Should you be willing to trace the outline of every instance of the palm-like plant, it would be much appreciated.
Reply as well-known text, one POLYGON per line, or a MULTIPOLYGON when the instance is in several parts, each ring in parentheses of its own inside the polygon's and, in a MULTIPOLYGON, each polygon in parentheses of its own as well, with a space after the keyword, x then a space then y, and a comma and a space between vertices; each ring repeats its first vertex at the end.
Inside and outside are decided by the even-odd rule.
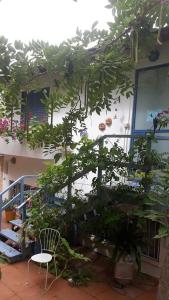
POLYGON ((168 236, 169 232, 169 164, 166 168, 161 171, 155 171, 154 173, 154 177, 153 184, 148 196, 149 201, 147 204, 149 205, 149 209, 147 210, 146 217, 152 220, 152 221, 156 221, 160 223, 161 224, 158 235, 154 237, 157 238, 162 238, 168 236))
POLYGON ((111 217, 107 218, 107 225, 109 225, 111 229, 109 232, 111 236, 111 240, 113 243, 114 249, 113 247, 113 251, 112 258, 115 265, 120 259, 124 259, 128 256, 134 262, 138 269, 139 272, 141 268, 141 251, 143 244, 143 225, 141 220, 136 216, 128 214, 128 213, 115 210, 113 213, 111 217))

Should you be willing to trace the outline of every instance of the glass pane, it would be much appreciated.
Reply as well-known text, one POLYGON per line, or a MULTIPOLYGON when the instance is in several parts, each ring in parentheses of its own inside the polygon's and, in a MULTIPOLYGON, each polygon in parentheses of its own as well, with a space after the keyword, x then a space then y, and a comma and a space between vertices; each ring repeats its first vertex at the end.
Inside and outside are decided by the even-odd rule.
POLYGON ((142 70, 138 71, 138 80, 137 95, 136 114, 135 129, 140 130, 153 129, 153 119, 157 114, 157 113, 169 108, 169 65, 165 66, 158 66, 157 68, 149 69, 142 70))
POLYGON ((160 133, 160 132, 156 135, 157 143, 154 143, 153 141, 152 145, 152 149, 153 149, 160 153, 164 153, 167 152, 168 154, 169 150, 169 139, 167 141, 167 137, 168 139, 169 137, 169 133, 160 133))

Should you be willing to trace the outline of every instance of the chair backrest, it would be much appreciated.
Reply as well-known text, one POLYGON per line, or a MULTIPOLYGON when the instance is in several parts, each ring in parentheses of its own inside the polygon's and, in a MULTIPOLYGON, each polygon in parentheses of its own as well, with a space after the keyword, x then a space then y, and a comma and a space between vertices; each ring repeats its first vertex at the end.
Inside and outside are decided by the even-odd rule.
POLYGON ((60 239, 60 235, 59 231, 51 228, 45 228, 40 231, 39 237, 41 249, 41 252, 46 251, 54 254, 59 243, 60 239))

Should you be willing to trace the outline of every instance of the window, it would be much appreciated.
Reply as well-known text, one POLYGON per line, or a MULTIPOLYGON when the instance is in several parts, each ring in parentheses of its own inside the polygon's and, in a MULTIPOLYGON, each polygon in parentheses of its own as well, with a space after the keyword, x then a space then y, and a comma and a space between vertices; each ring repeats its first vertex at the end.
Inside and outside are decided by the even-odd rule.
POLYGON ((40 91, 41 92, 36 91, 32 91, 28 94, 25 92, 22 93, 23 105, 22 103, 21 110, 21 115, 23 119, 23 122, 26 123, 26 120, 32 118, 32 117, 36 117, 37 120, 42 123, 46 123, 48 120, 48 114, 45 106, 43 102, 42 101, 45 97, 45 92, 48 97, 49 93, 49 88, 45 88, 40 91))
MULTIPOLYGON (((141 69, 136 71, 136 90, 134 102, 132 133, 137 134, 144 134, 148 130, 153 130, 153 120, 158 113, 169 108, 169 64, 164 64, 166 65, 162 65, 141 69)), ((152 148, 162 153, 168 151, 169 147, 169 126, 157 132, 156 136, 158 143, 152 143, 152 148)))
POLYGON ((133 126, 135 131, 153 129, 153 118, 160 112, 168 108, 169 106, 169 65, 161 65, 156 67, 141 69, 136 72, 136 84, 135 107, 135 111, 134 122, 133 126))

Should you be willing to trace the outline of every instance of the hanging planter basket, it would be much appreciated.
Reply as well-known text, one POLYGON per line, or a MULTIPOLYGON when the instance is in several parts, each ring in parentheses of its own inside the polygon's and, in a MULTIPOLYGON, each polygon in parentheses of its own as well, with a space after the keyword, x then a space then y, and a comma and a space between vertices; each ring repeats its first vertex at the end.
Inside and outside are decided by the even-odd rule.
POLYGON ((106 124, 109 128, 112 124, 112 118, 107 118, 106 120, 106 124))
POLYGON ((100 123, 99 125, 99 129, 100 131, 104 131, 106 128, 106 127, 105 123, 100 123))

